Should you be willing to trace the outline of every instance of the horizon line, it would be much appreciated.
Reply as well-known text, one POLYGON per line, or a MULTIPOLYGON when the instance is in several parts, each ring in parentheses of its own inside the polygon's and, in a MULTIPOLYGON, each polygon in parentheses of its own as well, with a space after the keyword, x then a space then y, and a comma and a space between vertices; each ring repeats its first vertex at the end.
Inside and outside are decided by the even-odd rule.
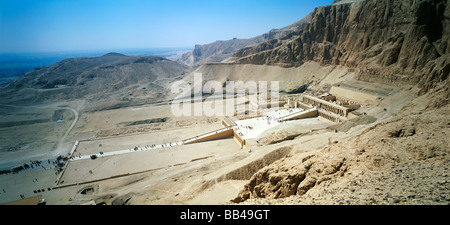
MULTIPOLYGON (((40 54, 62 53, 70 53, 101 52, 107 52, 124 51, 124 50, 128 51, 157 50, 171 50, 169 49, 178 50, 192 50, 196 47, 180 46, 178 47, 176 46, 172 47, 123 47, 107 48, 89 49, 85 49, 63 50, 51 50, 45 51, 47 50, 41 51, 18 51, 14 52, 10 51, 3 51, 5 52, 0 51, 0 55, 4 55, 25 54, 37 54, 42 53, 40 54)), ((119 53, 121 52, 116 52, 119 53)))

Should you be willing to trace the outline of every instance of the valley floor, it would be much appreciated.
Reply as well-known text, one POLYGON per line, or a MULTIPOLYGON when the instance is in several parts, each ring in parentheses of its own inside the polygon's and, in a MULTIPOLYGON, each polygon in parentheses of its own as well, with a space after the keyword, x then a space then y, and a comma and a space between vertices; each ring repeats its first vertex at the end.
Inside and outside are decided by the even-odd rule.
MULTIPOLYGON (((353 74, 340 69, 320 68, 329 74, 316 81, 315 91, 319 92, 332 84, 346 82, 346 87, 357 89, 366 89, 381 96, 378 100, 363 105, 357 112, 360 116, 356 119, 337 124, 316 117, 294 121, 280 125, 258 134, 253 133, 250 147, 240 149, 233 138, 229 138, 186 145, 177 145, 181 140, 221 128, 222 117, 172 117, 170 105, 164 103, 90 112, 79 110, 78 120, 61 146, 63 155, 72 153, 73 158, 95 154, 101 156, 94 159, 69 160, 63 174, 57 174, 51 166, 45 169, 22 171, 16 174, 0 174, 0 203, 18 200, 21 195, 29 197, 41 194, 48 204, 233 204, 237 203, 244 204, 446 204, 450 203, 449 153, 448 138, 450 131, 448 89, 442 88, 435 92, 418 97, 414 97, 418 90, 414 87, 398 87, 351 80, 353 74), (128 149, 129 153, 109 156, 105 153, 128 149), (170 144, 164 148, 149 150, 149 146, 170 144)), ((0 130, 6 135, 23 135, 27 137, 17 143, 2 141, 2 162, 19 156, 28 142, 34 146, 33 157, 24 158, 25 162, 44 156, 48 158, 57 156, 48 153, 57 149, 58 143, 76 118, 72 111, 49 108, 40 112, 3 113, 1 122, 26 120, 35 122, 28 124, 12 124, 0 130), (64 116, 64 122, 60 121, 58 116, 64 116), (54 118, 41 123, 46 118, 54 118)), ((252 66, 261 70, 274 70, 273 68, 252 66)), ((305 66, 312 73, 314 64, 305 66)))

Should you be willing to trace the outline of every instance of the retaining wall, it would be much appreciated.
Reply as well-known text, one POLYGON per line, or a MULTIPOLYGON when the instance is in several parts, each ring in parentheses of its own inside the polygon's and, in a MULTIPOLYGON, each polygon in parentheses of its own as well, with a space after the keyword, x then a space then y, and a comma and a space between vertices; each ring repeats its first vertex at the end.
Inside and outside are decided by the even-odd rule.
POLYGON ((234 136, 233 138, 237 143, 242 150, 247 144, 245 139, 238 134, 239 133, 234 132, 234 136))
POLYGON ((379 96, 374 95, 363 92, 345 88, 333 86, 330 91, 330 94, 336 95, 336 96, 354 100, 361 102, 368 103, 375 101, 379 96))

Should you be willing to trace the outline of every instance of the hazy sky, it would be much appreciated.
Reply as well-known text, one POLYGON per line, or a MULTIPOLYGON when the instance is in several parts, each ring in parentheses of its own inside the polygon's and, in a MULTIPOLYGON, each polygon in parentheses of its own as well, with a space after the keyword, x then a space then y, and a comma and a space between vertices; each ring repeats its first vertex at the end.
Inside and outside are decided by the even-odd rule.
POLYGON ((192 47, 196 44, 205 44, 220 40, 226 40, 234 38, 250 38, 266 32, 273 28, 280 28, 291 24, 303 18, 316 7, 331 4, 332 0, 232 0, 221 1, 215 0, 0 0, 0 52, 37 52, 126 48, 175 47, 192 47))

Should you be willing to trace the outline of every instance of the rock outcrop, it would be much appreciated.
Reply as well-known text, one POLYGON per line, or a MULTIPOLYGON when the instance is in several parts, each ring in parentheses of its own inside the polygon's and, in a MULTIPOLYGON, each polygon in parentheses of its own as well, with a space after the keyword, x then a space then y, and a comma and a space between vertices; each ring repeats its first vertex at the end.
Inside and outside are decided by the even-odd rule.
POLYGON ((316 8, 312 14, 311 22, 305 27, 299 35, 293 36, 287 40, 277 39, 271 40, 252 47, 240 50, 234 55, 236 63, 276 65, 286 67, 300 66, 306 61, 315 61, 325 65, 342 65, 355 70, 359 79, 363 80, 401 84, 419 84, 423 94, 437 83, 447 79, 450 69, 450 5, 448 0, 438 1, 426 0, 422 1, 410 0, 405 1, 387 0, 375 0, 373 1, 360 1, 349 4, 338 4, 316 8))
POLYGON ((284 198, 293 195, 303 195, 317 184, 337 176, 341 176, 346 172, 347 166, 345 162, 346 158, 341 156, 335 157, 331 160, 323 160, 321 156, 313 155, 296 155, 292 158, 285 158, 265 167, 253 175, 248 183, 240 193, 238 197, 232 201, 238 203, 250 198, 284 198), (318 157, 322 159, 320 160, 314 159, 318 157))
POLYGON ((233 201, 237 203, 246 202, 245 204, 440 204, 447 205, 450 201, 450 194, 448 190, 450 179, 448 175, 449 157, 450 150, 448 136, 450 132, 450 124, 448 120, 450 113, 450 90, 448 80, 444 84, 413 100, 394 116, 365 129, 361 133, 346 140, 331 143, 325 147, 317 150, 313 149, 297 153, 293 153, 297 147, 302 149, 301 145, 294 145, 291 155, 274 162, 255 173, 233 201))

